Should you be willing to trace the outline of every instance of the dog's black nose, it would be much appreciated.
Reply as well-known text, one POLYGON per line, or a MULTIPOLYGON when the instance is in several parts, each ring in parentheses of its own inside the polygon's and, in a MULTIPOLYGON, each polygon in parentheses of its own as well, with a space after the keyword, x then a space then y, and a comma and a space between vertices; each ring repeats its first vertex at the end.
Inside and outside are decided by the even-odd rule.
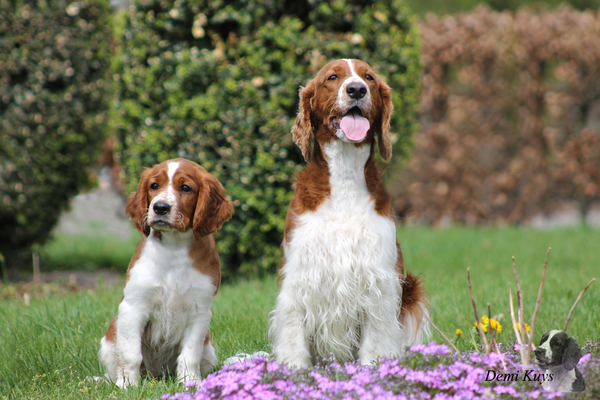
POLYGON ((170 210, 171 209, 171 205, 161 202, 157 202, 159 203, 154 204, 153 208, 154 212, 158 215, 163 215, 167 214, 170 210))
POLYGON ((534 351, 535 356, 539 359, 543 357, 545 354, 545 349, 537 348, 534 351))
POLYGON ((349 84, 346 89, 347 94, 353 99, 361 99, 366 95, 367 91, 367 87, 363 84, 356 82, 349 84))

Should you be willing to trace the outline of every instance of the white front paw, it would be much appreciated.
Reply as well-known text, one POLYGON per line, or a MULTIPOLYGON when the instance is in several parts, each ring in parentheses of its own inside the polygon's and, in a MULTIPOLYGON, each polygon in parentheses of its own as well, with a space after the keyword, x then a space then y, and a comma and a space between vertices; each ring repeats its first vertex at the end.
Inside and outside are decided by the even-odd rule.
POLYGON ((202 378, 197 365, 195 367, 189 368, 184 364, 182 359, 177 368, 177 376, 178 382, 183 383, 193 380, 200 382, 202 378))
POLYGON ((124 389, 130 386, 138 386, 140 377, 138 371, 125 371, 119 375, 115 383, 119 387, 124 389))
POLYGON ((295 358, 291 358, 277 357, 277 361, 281 364, 286 364, 291 367, 298 368, 307 368, 311 366, 312 364, 308 358, 300 357, 295 358))
POLYGON ((185 383, 185 382, 194 380, 195 381, 200 382, 202 379, 200 374, 198 374, 187 372, 183 372, 185 373, 178 374, 178 382, 181 383, 185 383))

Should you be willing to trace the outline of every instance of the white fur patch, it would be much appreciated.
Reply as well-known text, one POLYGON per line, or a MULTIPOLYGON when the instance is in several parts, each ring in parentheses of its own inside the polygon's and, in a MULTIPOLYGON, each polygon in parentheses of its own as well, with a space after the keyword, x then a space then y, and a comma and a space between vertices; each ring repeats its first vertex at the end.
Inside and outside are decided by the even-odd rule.
POLYGON ((562 331, 559 330, 551 330, 550 332, 549 330, 549 335, 546 341, 540 344, 539 349, 544 349, 545 351, 545 355, 546 359, 551 360, 552 360, 552 352, 550 343, 552 338, 558 333, 562 331))

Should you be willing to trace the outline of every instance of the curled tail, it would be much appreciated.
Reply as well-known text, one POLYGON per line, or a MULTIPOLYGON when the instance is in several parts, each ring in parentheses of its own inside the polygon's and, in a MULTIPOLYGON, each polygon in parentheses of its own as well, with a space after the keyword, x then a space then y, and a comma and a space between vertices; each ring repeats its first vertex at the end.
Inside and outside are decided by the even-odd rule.
POLYGON ((404 334, 404 347, 409 347, 415 344, 421 343, 425 340, 430 340, 431 338, 429 319, 429 314, 425 290, 422 282, 419 277, 410 273, 407 273, 402 283, 402 302, 400 316, 400 321, 402 325, 404 334))

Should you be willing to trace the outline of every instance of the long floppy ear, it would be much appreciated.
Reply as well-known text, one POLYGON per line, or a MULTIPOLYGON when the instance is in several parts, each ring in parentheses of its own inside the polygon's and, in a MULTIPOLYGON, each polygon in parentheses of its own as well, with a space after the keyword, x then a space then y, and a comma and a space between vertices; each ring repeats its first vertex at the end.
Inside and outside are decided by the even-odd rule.
POLYGON ((393 107, 390 87, 380 80, 380 94, 382 102, 381 114, 378 121, 373 128, 378 137, 379 150, 381 157, 386 161, 390 161, 392 154, 392 147, 390 129, 390 123, 393 107))
POLYGON ((311 138, 313 129, 311 121, 312 102, 315 92, 315 85, 314 80, 311 80, 306 87, 302 88, 299 93, 300 102, 299 103, 299 110, 292 131, 294 141, 299 147, 305 160, 310 162, 311 156, 311 138))
POLYGON ((150 228, 147 224, 147 217, 149 205, 148 190, 148 182, 151 170, 147 169, 142 174, 136 191, 129 197, 126 207, 126 212, 127 216, 131 217, 133 223, 137 230, 141 232, 147 237, 150 233, 150 228))
POLYGON ((224 188, 220 182, 213 176, 207 173, 203 175, 202 185, 199 194, 193 220, 193 230, 197 238, 215 233, 220 227, 233 216, 233 204, 227 199, 224 188))
POLYGON ((574 369, 578 363, 582 356, 582 353, 579 346, 577 342, 573 337, 569 337, 567 341, 567 346, 564 351, 562 361, 562 365, 565 369, 570 370, 574 369))

